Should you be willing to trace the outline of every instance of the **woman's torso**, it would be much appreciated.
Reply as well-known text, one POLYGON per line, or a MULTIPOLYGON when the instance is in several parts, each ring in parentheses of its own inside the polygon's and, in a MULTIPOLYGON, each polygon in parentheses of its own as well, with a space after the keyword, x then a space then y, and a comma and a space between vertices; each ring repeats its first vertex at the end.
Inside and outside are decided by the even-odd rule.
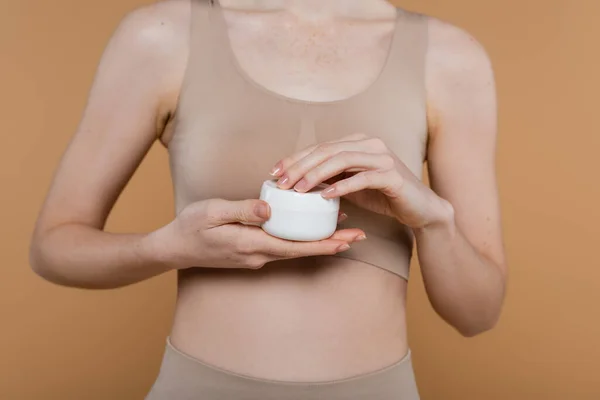
MULTIPOLYGON (((177 211, 193 202, 213 198, 236 200, 258 197, 260 186, 276 161, 310 144, 332 140, 358 132, 381 137, 414 173, 420 177, 427 137, 424 82, 424 55, 426 47, 426 22, 420 16, 397 10, 383 2, 372 9, 373 20, 347 18, 325 23, 308 23, 285 12, 247 13, 210 7, 208 2, 192 0, 191 31, 188 64, 169 148, 177 211)), ((405 298, 412 243, 409 231, 392 220, 364 211, 344 201, 342 206, 350 217, 343 225, 365 229, 368 239, 339 256, 309 258, 272 263, 257 271, 227 270, 195 268, 180 272, 178 302, 172 334, 173 345, 192 356, 235 372, 276 380, 305 381, 332 380, 369 372, 398 361, 406 353, 405 298)))

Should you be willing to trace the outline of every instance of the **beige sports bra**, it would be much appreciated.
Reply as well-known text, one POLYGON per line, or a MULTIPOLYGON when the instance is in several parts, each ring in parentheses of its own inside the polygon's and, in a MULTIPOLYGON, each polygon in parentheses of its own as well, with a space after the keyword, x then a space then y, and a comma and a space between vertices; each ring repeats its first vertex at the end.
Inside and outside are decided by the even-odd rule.
MULTIPOLYGON (((240 67, 232 50, 225 18, 218 2, 192 0, 192 17, 189 59, 175 119, 175 129, 169 145, 169 152, 177 212, 192 202, 213 198, 236 200, 258 198, 262 182, 269 177, 268 172, 277 161, 313 143, 327 141, 359 132, 382 138, 415 175, 420 179, 426 150, 427 132, 424 66, 427 38, 426 19, 420 15, 398 9, 396 26, 386 62, 376 80, 365 90, 344 100, 325 102, 314 102, 292 99, 273 92, 254 82, 240 67)), ((367 234, 368 240, 353 244, 352 249, 336 256, 384 269, 407 279, 409 259, 412 251, 412 236, 409 230, 395 220, 359 208, 342 199, 342 208, 351 217, 341 226, 362 228, 367 234)))

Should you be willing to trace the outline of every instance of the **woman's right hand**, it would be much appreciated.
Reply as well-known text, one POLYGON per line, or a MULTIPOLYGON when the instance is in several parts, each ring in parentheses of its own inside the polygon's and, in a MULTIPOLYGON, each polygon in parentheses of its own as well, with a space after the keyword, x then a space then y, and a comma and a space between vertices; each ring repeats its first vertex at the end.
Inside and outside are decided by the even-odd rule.
POLYGON ((157 257, 173 269, 184 269, 192 267, 227 268, 259 269, 267 263, 278 260, 321 255, 332 255, 348 250, 351 243, 365 238, 363 230, 357 229, 347 229, 338 231, 330 238, 321 241, 309 242, 295 242, 276 238, 264 232, 261 228, 250 224, 260 224, 269 219, 270 211, 268 204, 260 200, 229 201, 218 199, 212 199, 191 204, 182 211, 174 221, 149 235, 152 248, 159 253, 157 257))

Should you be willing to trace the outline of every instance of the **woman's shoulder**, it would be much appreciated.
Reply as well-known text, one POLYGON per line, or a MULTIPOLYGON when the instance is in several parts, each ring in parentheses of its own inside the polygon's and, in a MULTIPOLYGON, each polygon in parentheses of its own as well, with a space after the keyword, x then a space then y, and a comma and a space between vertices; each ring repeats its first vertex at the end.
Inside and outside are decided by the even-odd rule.
POLYGON ((476 39, 474 35, 465 28, 452 23, 440 18, 419 14, 426 22, 428 31, 430 46, 431 50, 448 51, 456 51, 461 52, 477 53, 482 56, 485 52, 484 46, 476 39))
POLYGON ((118 115, 136 115, 138 119, 142 115, 155 121, 160 121, 161 126, 174 109, 183 78, 188 55, 190 8, 190 0, 171 0, 158 2, 131 10, 123 16, 111 36, 99 61, 88 103, 93 104, 104 104, 106 109, 118 103, 120 111, 118 115))
POLYGON ((485 47, 475 36, 466 29, 441 19, 429 16, 424 16, 427 26, 428 38, 427 57, 428 75, 439 77, 438 82, 444 82, 454 88, 459 87, 467 89, 474 84, 487 86, 493 79, 493 72, 491 60, 485 47))
MULTIPOLYGON (((121 78, 130 77, 129 82, 137 82, 146 93, 150 93, 157 98, 161 112, 168 113, 174 106, 183 78, 189 50, 189 29, 191 14, 191 0, 164 0, 130 10, 121 20, 118 26, 114 31, 101 62, 100 69, 118 70, 121 78)), ((129 83, 132 88, 134 83, 129 83)))
MULTIPOLYGON (((473 124, 473 115, 475 110, 489 116, 495 114, 495 80, 493 67, 491 59, 484 45, 467 29, 441 19, 429 16, 425 17, 427 25, 428 41, 426 56, 426 81, 431 132, 441 124, 455 124, 466 121, 473 124)), ((465 129, 455 129, 445 127, 449 130, 461 131, 465 129)))
POLYGON ((127 13, 122 19, 114 35, 126 40, 130 40, 142 50, 161 53, 187 47, 191 11, 191 0, 164 0, 136 8, 127 13))

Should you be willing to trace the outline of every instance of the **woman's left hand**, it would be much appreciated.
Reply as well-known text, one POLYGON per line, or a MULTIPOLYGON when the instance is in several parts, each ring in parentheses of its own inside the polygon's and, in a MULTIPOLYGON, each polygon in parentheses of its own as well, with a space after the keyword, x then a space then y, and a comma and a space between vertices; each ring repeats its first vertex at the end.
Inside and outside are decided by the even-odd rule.
POLYGON ((294 189, 299 192, 306 192, 323 182, 332 183, 323 193, 323 197, 328 198, 343 197, 365 209, 395 218, 408 227, 416 229, 447 220, 448 216, 452 214, 452 206, 420 181, 392 151, 380 139, 358 134, 343 138, 337 141, 327 142, 310 147, 282 160, 276 164, 270 174, 278 178, 278 186, 283 189, 294 189))

